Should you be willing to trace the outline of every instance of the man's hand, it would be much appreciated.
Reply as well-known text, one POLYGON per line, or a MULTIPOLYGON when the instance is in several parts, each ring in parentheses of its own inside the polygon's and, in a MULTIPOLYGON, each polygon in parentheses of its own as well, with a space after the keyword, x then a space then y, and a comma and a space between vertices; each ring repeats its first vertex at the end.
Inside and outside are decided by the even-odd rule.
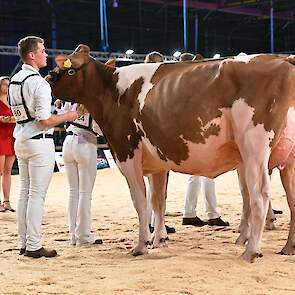
POLYGON ((70 111, 66 113, 67 117, 67 121, 73 121, 77 119, 78 117, 78 112, 76 111, 70 111))

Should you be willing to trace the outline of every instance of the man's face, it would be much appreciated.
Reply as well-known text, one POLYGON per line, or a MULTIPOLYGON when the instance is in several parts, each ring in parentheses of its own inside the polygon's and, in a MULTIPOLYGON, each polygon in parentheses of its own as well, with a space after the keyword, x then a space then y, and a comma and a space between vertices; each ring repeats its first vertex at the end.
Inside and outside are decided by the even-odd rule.
POLYGON ((47 58, 48 54, 45 51, 45 49, 44 44, 40 43, 38 43, 38 47, 36 51, 34 52, 33 53, 34 57, 34 61, 38 67, 39 68, 45 67, 47 64, 47 58))

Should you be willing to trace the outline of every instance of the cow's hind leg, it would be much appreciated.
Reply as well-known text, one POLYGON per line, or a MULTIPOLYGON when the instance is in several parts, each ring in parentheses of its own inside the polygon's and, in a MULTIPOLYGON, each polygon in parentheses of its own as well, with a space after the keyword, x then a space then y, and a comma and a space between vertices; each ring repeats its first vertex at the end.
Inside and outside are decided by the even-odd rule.
POLYGON ((144 182, 141 161, 141 150, 135 150, 135 156, 131 159, 127 159, 126 162, 120 162, 119 167, 121 171, 124 175, 127 181, 130 191, 133 203, 136 210, 138 214, 139 220, 139 241, 136 247, 131 251, 132 255, 136 256, 141 255, 147 253, 147 245, 150 243, 151 237, 148 225, 147 203, 145 183, 144 182))
POLYGON ((262 124, 256 124, 253 120, 253 108, 248 105, 243 98, 235 101, 232 107, 232 124, 236 145, 237 143, 241 155, 244 168, 244 174, 247 187, 248 188, 250 213, 249 218, 249 225, 250 233, 246 247, 246 250, 243 254, 243 258, 249 262, 253 262, 256 257, 261 257, 260 244, 265 223, 266 215, 268 209, 271 190, 270 179, 268 172, 268 163, 270 155, 270 143, 273 133, 265 130, 264 125, 262 124))
MULTIPOLYGON (((238 245, 245 245, 249 238, 250 234, 250 205, 249 200, 250 202, 249 192, 246 183, 243 164, 241 164, 238 169, 238 170, 240 189, 243 199, 243 210, 240 224, 239 229, 240 234, 236 241, 237 246, 238 245)), ((272 209, 271 202, 269 199, 269 204, 266 219, 265 229, 271 230, 275 229, 274 221, 276 220, 275 216, 272 209)))
POLYGON ((257 163, 257 158, 248 159, 245 164, 245 175, 249 192, 250 198, 250 234, 246 248, 246 250, 243 255, 243 257, 246 261, 253 262, 255 258, 262 257, 260 246, 263 230, 265 223, 267 211, 268 210, 271 191, 270 179, 268 174, 267 161, 268 157, 266 156, 263 162, 257 163))
POLYGON ((289 233, 288 239, 286 244, 283 248, 280 253, 286 255, 294 255, 295 253, 295 163, 293 163, 288 165, 281 171, 280 171, 282 183, 286 192, 288 203, 290 210, 291 217, 289 233))
POLYGON ((149 175, 150 193, 151 193, 152 203, 155 218, 153 242, 153 248, 156 248, 165 245, 168 238, 167 233, 165 228, 165 224, 164 217, 166 205, 167 185, 167 170, 162 172, 149 175))

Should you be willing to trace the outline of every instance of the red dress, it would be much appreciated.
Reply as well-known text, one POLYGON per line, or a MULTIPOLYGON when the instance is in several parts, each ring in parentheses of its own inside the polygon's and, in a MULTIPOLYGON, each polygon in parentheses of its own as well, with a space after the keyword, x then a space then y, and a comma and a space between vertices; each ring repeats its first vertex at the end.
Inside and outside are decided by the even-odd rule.
MULTIPOLYGON (((0 122, 0 155, 15 155, 14 147, 14 143, 13 132, 15 125, 15 123, 6 123, 0 122)), ((0 99, 0 115, 5 116, 11 116, 13 115, 10 108, 3 102, 0 99)))

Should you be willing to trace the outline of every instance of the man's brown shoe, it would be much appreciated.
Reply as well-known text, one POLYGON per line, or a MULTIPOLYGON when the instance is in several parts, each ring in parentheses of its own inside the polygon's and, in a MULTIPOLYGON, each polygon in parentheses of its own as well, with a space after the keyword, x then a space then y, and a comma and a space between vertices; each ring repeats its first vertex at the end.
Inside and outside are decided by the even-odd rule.
POLYGON ((213 219, 209 219, 208 221, 208 225, 211 226, 229 226, 229 222, 225 221, 222 220, 221 217, 220 217, 213 219))
POLYGON ((34 251, 30 251, 26 250, 24 256, 26 256, 34 258, 39 258, 44 256, 45 257, 55 257, 57 254, 56 250, 48 250, 43 247, 38 250, 34 251))
POLYGON ((201 227, 208 224, 206 223, 208 222, 206 222, 202 220, 197 216, 193 218, 183 218, 182 223, 182 225, 190 225, 194 226, 201 227))

